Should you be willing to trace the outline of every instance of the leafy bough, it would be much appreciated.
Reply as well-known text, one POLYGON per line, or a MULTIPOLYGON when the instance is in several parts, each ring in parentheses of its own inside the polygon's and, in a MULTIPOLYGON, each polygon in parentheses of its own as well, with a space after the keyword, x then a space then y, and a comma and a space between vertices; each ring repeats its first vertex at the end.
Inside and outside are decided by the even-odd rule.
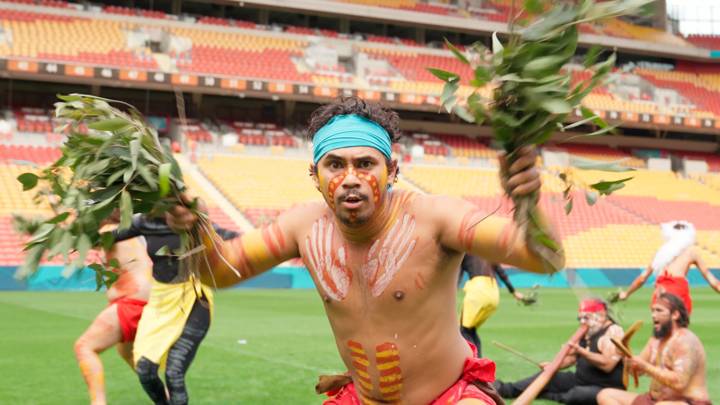
MULTIPOLYGON (((445 83, 440 100, 447 112, 452 112, 465 121, 481 125, 488 121, 493 130, 495 138, 505 151, 508 165, 516 161, 522 148, 532 145, 541 145, 548 141, 553 133, 585 125, 595 125, 599 130, 581 136, 598 136, 615 130, 591 110, 581 105, 583 98, 604 82, 615 63, 615 54, 604 60, 598 60, 602 49, 596 46, 589 50, 584 61, 584 67, 592 72, 591 77, 572 86, 569 74, 561 73, 561 68, 570 61, 576 53, 578 40, 578 24, 622 15, 648 4, 651 0, 616 0, 598 3, 588 0, 563 4, 549 1, 547 5, 539 0, 525 0, 525 9, 529 14, 538 13, 552 6, 549 11, 518 32, 511 32, 507 43, 503 45, 494 33, 492 37, 492 54, 489 65, 471 63, 466 55, 446 40, 446 45, 459 61, 471 67, 473 75, 469 82, 474 91, 463 100, 458 95, 461 78, 457 73, 431 68, 427 70, 445 83), (478 91, 487 85, 493 86, 492 100, 486 104, 478 91), (583 118, 575 123, 564 125, 574 109, 579 109, 583 118)), ((543 258, 548 272, 559 271, 562 260, 561 247, 549 233, 549 228, 537 208, 539 192, 530 195, 512 198, 514 205, 514 219, 527 237, 529 248, 543 258)), ((600 182, 589 186, 593 193, 607 194, 624 186, 625 179, 616 181, 600 182)), ((567 212, 572 209, 572 184, 565 175, 567 212)), ((487 51, 479 42, 470 48, 480 56, 487 51)), ((589 193, 588 202, 594 204, 593 194, 589 193)))
MULTIPOLYGON (((68 137, 62 148, 61 158, 37 173, 23 173, 18 178, 25 191, 36 189, 36 200, 45 200, 53 209, 56 215, 46 220, 15 218, 16 229, 31 236, 25 245, 26 259, 15 275, 19 278, 26 278, 37 270, 41 260, 62 256, 65 263, 65 276, 84 266, 89 251, 94 248, 110 249, 114 240, 111 232, 100 232, 104 222, 115 210, 119 211, 119 230, 128 229, 135 213, 160 217, 171 207, 178 204, 187 205, 200 217, 194 228, 180 233, 181 249, 173 253, 164 248, 162 253, 178 255, 181 259, 181 271, 186 275, 199 269, 204 256, 197 253, 203 249, 200 231, 210 231, 212 227, 207 215, 196 209, 197 201, 187 204, 182 195, 186 188, 179 166, 167 148, 161 144, 155 129, 147 125, 138 111, 129 104, 90 95, 73 94, 57 96, 62 100, 55 105, 55 117, 65 122, 61 131, 67 130, 68 137), (111 104, 122 104, 127 111, 116 108, 111 104)), ((105 263, 93 263, 88 266, 95 271, 98 290, 104 284, 107 288, 118 278, 112 268, 117 266, 117 261, 105 263)))

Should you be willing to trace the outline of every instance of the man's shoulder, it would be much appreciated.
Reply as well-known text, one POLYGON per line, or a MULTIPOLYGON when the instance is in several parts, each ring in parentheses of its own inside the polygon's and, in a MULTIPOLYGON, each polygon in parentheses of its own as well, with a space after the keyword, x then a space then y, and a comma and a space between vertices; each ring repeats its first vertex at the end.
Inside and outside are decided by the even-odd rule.
POLYGON ((697 347, 703 347, 702 342, 696 334, 687 328, 682 328, 675 332, 679 334, 676 340, 677 344, 694 346, 697 347))
POLYGON ((605 335, 613 337, 614 336, 623 336, 624 334, 624 329, 620 325, 613 323, 607 329, 605 333, 605 335))

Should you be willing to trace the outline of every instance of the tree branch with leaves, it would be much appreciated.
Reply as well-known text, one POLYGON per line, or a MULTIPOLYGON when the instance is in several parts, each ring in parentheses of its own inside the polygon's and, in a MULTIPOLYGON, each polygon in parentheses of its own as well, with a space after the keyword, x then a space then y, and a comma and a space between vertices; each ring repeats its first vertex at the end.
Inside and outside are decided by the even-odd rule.
MULTIPOLYGON (((479 125, 488 122, 492 128, 495 138, 504 150, 509 164, 514 162, 521 148, 532 145, 538 146, 547 142, 555 131, 563 131, 591 123, 600 129, 582 136, 597 136, 609 133, 615 129, 591 110, 581 105, 582 99, 604 82, 615 63, 615 54, 604 60, 598 60, 602 49, 594 46, 587 53, 583 66, 592 72, 591 78, 572 85, 570 75, 560 71, 576 54, 579 36, 578 24, 620 16, 637 10, 653 0, 614 0, 596 3, 591 0, 563 3, 538 0, 524 0, 524 13, 537 17, 530 23, 511 20, 509 38, 503 46, 496 33, 492 35, 492 46, 489 64, 474 64, 462 51, 446 40, 446 45, 458 60, 472 68, 473 75, 468 84, 474 89, 469 96, 463 98, 458 95, 462 78, 456 73, 433 68, 427 70, 445 83, 440 101, 447 112, 455 114, 465 121, 479 125), (575 123, 565 125, 573 109, 579 109, 583 118, 575 123), (487 86, 492 86, 492 100, 484 100, 479 92, 487 86)), ((549 235, 549 229, 537 208, 539 193, 521 197, 512 197, 514 205, 514 220, 525 233, 529 247, 544 259, 549 271, 558 271, 562 261, 561 246, 549 235)), ((589 186, 601 194, 607 194, 623 186, 627 179, 610 182, 603 182, 589 186)), ((470 46, 471 51, 481 56, 488 51, 481 43, 470 46)), ((566 199, 571 198, 572 183, 566 183, 566 199)), ((573 208, 570 199, 565 210, 573 208)))

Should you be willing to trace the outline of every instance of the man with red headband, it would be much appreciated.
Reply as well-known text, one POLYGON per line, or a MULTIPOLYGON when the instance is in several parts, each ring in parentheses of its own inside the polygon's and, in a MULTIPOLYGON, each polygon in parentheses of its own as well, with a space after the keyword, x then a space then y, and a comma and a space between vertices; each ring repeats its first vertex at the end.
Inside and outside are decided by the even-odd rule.
MULTIPOLYGON (((612 320, 607 311, 607 304, 600 299, 590 298, 582 301, 579 306, 578 319, 581 323, 588 325, 588 330, 584 337, 579 344, 573 344, 571 349, 561 363, 562 369, 575 365, 575 372, 559 372, 555 374, 540 394, 538 398, 547 399, 566 404, 585 405, 597 404, 596 396, 604 388, 618 388, 623 389, 621 356, 611 341, 613 337, 621 341, 624 334, 623 329, 612 320)), ((539 373, 528 378, 512 383, 506 383, 499 380, 495 382, 494 386, 503 398, 517 398, 535 379, 539 373)))
POLYGON ((675 221, 661 224, 662 234, 666 241, 657 252, 651 265, 634 280, 627 291, 619 292, 618 300, 625 300, 645 283, 652 273, 656 276, 656 284, 651 303, 656 303, 657 296, 665 292, 673 294, 682 300, 689 314, 692 314, 692 303, 687 276, 691 266, 695 265, 699 270, 701 274, 715 291, 720 292, 720 283, 709 270, 702 259, 699 251, 695 244, 695 227, 687 221, 675 221))
MULTIPOLYGON (((456 286, 460 262, 466 252, 497 262, 540 273, 552 272, 563 266, 562 252, 543 258, 528 246, 528 235, 509 221, 489 215, 463 199, 394 190, 392 186, 398 175, 398 165, 391 155, 391 145, 400 134, 398 113, 353 97, 322 106, 312 114, 308 131, 313 140, 313 159, 309 167, 311 178, 324 200, 294 207, 279 216, 276 223, 225 242, 210 233, 204 234, 207 257, 214 279, 204 270, 209 281, 221 287, 234 284, 256 275, 292 258, 301 257, 313 278, 348 374, 334 379, 334 384, 317 390, 331 394, 327 404, 401 403, 484 404, 502 403, 488 384, 494 380, 495 364, 489 360, 475 357, 473 348, 460 334, 456 306, 456 286)), ((536 152, 531 148, 520 150, 512 164, 501 158, 501 180, 507 193, 514 196, 524 196, 539 190, 541 181, 535 166, 536 152)), ((173 208, 168 221, 179 229, 187 229, 195 223, 196 217, 189 209, 178 206, 173 208)))
POLYGON ((652 305, 653 335, 640 355, 626 359, 631 369, 648 376, 652 379, 648 393, 641 394, 613 389, 602 390, 598 397, 599 403, 603 405, 637 405, 670 404, 711 405, 706 380, 706 357, 703 345, 699 338, 689 329, 689 315, 682 300, 673 294, 661 293, 652 305))

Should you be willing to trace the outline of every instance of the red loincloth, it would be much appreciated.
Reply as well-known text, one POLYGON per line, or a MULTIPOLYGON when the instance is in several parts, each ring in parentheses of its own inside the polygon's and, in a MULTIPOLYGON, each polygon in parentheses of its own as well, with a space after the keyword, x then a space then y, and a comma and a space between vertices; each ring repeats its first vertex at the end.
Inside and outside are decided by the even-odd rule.
POLYGON ((138 323, 141 317, 143 309, 147 302, 146 301, 123 297, 112 301, 109 305, 116 304, 119 321, 122 334, 122 338, 121 342, 129 342, 134 341, 138 323))
MULTIPOLYGON (((631 405, 655 405, 658 401, 653 399, 649 393, 645 393, 638 396, 634 399, 631 405)), ((712 402, 709 400, 696 400, 685 398, 679 399, 673 399, 670 401, 681 401, 686 403, 690 405, 712 405, 712 402)), ((663 400, 662 402, 668 400, 663 400)))
MULTIPOLYGON (((465 360, 462 377, 454 384, 430 403, 431 405, 450 404, 454 404, 463 399, 478 399, 482 400, 488 404, 496 404, 501 405, 504 403, 494 390, 490 384, 495 380, 495 363, 488 359, 476 357, 476 349, 471 343, 470 345, 473 351, 473 356, 465 360)), ((354 383, 350 382, 336 390, 327 392, 327 394, 330 398, 323 402, 323 405, 362 405, 355 388, 354 383)))
POLYGON ((689 316, 692 311, 692 302, 689 289, 689 283, 685 277, 675 277, 667 275, 663 273, 656 279, 655 288, 652 299, 652 304, 655 304, 657 297, 663 292, 673 294, 682 300, 686 307, 689 316))

